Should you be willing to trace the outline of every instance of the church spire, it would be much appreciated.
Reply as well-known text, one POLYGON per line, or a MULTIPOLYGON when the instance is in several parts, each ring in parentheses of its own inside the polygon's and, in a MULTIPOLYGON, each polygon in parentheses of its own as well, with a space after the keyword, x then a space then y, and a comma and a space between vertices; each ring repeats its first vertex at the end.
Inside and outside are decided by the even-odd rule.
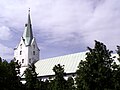
POLYGON ((28 24, 32 25, 31 24, 31 20, 30 15, 30 9, 29 7, 28 14, 28 24))
POLYGON ((25 23, 25 29, 23 34, 23 38, 26 45, 30 45, 33 38, 32 28, 30 14, 30 8, 28 11, 28 21, 26 25, 25 23))

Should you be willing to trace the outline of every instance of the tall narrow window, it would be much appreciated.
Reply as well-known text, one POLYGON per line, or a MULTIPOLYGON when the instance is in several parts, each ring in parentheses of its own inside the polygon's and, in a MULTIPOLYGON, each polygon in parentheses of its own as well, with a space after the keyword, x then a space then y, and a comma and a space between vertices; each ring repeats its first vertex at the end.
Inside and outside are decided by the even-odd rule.
POLYGON ((34 50, 35 49, 35 45, 33 45, 34 50))
POLYGON ((29 59, 29 63, 31 63, 31 59, 29 59))
POLYGON ((22 59, 22 63, 24 63, 24 59, 22 59))
POLYGON ((35 51, 33 51, 33 55, 35 55, 35 51))
POLYGON ((20 44, 20 49, 22 49, 22 44, 20 44))
POLYGON ((20 51, 20 55, 22 55, 22 51, 20 51))

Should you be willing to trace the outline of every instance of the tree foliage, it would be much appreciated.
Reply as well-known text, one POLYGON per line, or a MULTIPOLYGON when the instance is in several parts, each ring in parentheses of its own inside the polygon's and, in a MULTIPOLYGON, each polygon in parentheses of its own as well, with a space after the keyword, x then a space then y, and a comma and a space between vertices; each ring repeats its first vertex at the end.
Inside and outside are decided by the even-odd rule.
POLYGON ((27 89, 30 90, 35 90, 39 87, 36 86, 40 86, 38 84, 37 74, 35 70, 35 65, 33 63, 28 66, 28 67, 25 71, 25 79, 26 83, 25 84, 27 89))
POLYGON ((57 66, 56 64, 53 68, 53 70, 55 73, 54 85, 53 90, 65 90, 66 86, 65 87, 66 83, 66 80, 64 78, 64 66, 61 66, 59 63, 57 66))
POLYGON ((85 61, 81 61, 78 67, 76 80, 77 88, 79 90, 110 90, 114 88, 113 85, 113 74, 112 72, 113 68, 112 70, 113 64, 113 58, 111 56, 112 51, 108 50, 104 44, 100 42, 96 41, 95 40, 95 45, 93 49, 89 47, 88 48, 89 52, 86 53, 86 59, 85 61))
POLYGON ((67 81, 66 85, 67 83, 67 89, 65 90, 76 90, 75 83, 73 77, 68 77, 67 81))
POLYGON ((37 80, 37 74, 35 70, 35 65, 31 63, 25 71, 25 77, 26 83, 24 84, 21 83, 21 78, 19 77, 20 73, 20 67, 22 67, 18 64, 18 60, 17 62, 13 62, 16 60, 10 60, 12 61, 8 63, 7 61, 0 58, 0 90, 120 90, 120 46, 117 46, 117 51, 116 49, 117 54, 115 58, 112 54, 113 52, 108 49, 107 48, 103 43, 96 41, 95 40, 95 44, 94 48, 87 47, 89 51, 86 53, 86 57, 84 61, 82 59, 78 66, 78 70, 77 68, 75 79, 71 76, 66 79, 64 78, 66 75, 64 68, 64 65, 60 65, 60 64, 54 66, 53 69, 53 70, 55 74, 53 77, 49 78, 44 81, 42 81, 42 79, 37 80))
POLYGON ((119 64, 116 64, 116 62, 114 62, 113 69, 113 79, 114 89, 116 90, 120 90, 120 50, 120 46, 117 46, 117 50, 116 51, 118 55, 117 61, 118 59, 119 63, 119 64))
POLYGON ((21 90, 22 84, 20 81, 19 72, 20 67, 18 63, 19 62, 15 62, 12 60, 9 64, 6 60, 2 60, 0 57, 0 89, 3 90, 17 90, 15 89, 20 90, 21 90))

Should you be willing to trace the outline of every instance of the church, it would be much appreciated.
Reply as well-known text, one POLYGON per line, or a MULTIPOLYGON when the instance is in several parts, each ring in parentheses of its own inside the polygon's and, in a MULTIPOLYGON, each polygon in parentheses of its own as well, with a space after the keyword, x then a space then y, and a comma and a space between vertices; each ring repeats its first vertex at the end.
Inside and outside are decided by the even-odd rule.
POLYGON ((30 15, 30 11, 29 9, 28 16, 28 20, 26 24, 25 25, 25 29, 21 38, 20 42, 16 48, 14 48, 14 56, 15 60, 17 60, 20 64, 21 62, 21 69, 20 67, 21 77, 24 73, 24 72, 28 66, 29 64, 34 63, 35 63, 36 69, 37 75, 38 73, 38 78, 43 79, 43 80, 50 77, 53 77, 55 74, 52 69, 53 69, 54 66, 60 64, 60 65, 64 65, 64 67, 66 75, 65 77, 72 76, 74 76, 80 61, 83 60, 85 60, 86 52, 83 52, 72 54, 56 57, 40 60, 42 59, 39 59, 39 54, 40 50, 37 45, 37 43, 32 31, 32 25, 30 15))
POLYGON ((32 28, 30 16, 30 9, 28 15, 28 21, 26 25, 25 23, 25 28, 22 38, 21 36, 21 41, 20 42, 16 48, 14 48, 14 56, 15 60, 17 60, 20 64, 21 62, 21 70, 20 68, 21 76, 23 74, 25 70, 28 66, 28 64, 37 62, 39 59, 39 51, 40 51, 37 45, 35 38, 33 37, 32 28))

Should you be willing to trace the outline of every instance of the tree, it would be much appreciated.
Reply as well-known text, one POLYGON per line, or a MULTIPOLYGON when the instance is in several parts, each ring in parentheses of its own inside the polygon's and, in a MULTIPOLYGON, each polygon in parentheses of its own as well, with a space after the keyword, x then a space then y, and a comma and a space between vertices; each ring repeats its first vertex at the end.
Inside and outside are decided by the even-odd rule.
POLYGON ((0 89, 3 90, 17 90, 15 89, 20 90, 21 90, 22 83, 20 81, 19 72, 16 71, 19 71, 20 66, 19 68, 18 65, 19 67, 18 63, 13 61, 13 59, 9 64, 6 60, 2 60, 0 57, 0 89))
POLYGON ((117 46, 117 50, 116 51, 118 55, 118 59, 117 57, 118 61, 118 63, 114 62, 113 67, 113 78, 114 90, 120 90, 120 46, 117 46))
POLYGON ((7 66, 8 66, 8 62, 7 61, 3 61, 1 57, 0 60, 0 86, 1 90, 6 90, 7 89, 9 84, 8 83, 8 71, 9 73, 7 66))
POLYGON ((40 86, 41 84, 40 89, 41 90, 51 90, 53 88, 51 88, 49 80, 46 79, 45 81, 40 81, 40 86))
POLYGON ((72 77, 68 77, 67 84, 67 90, 75 90, 76 89, 74 83, 74 79, 72 77))
POLYGON ((12 59, 8 66, 8 70, 9 72, 8 79, 9 77, 8 81, 10 84, 8 85, 10 85, 9 89, 11 86, 11 90, 17 90, 15 89, 20 90, 21 90, 22 86, 22 83, 20 81, 21 79, 19 75, 20 73, 20 64, 19 66, 18 62, 14 62, 12 59))
POLYGON ((96 41, 95 40, 95 45, 93 49, 89 47, 88 48, 89 52, 86 53, 86 57, 84 62, 83 60, 79 63, 78 70, 76 72, 77 74, 76 79, 77 89, 80 90, 104 90, 113 89, 113 80, 112 82, 113 77, 112 73, 113 59, 111 56, 112 51, 108 50, 104 44, 100 42, 96 41))
POLYGON ((32 62, 32 64, 28 66, 28 67, 25 71, 25 76, 26 84, 25 84, 27 89, 30 90, 35 90, 39 88, 36 86, 40 86, 38 84, 37 74, 35 70, 35 66, 32 62))
POLYGON ((66 80, 64 78, 64 73, 65 75, 64 70, 64 66, 61 66, 59 63, 57 66, 56 64, 53 68, 54 73, 55 71, 55 79, 51 82, 54 82, 54 84, 52 88, 52 90, 65 90, 66 88, 66 80))

